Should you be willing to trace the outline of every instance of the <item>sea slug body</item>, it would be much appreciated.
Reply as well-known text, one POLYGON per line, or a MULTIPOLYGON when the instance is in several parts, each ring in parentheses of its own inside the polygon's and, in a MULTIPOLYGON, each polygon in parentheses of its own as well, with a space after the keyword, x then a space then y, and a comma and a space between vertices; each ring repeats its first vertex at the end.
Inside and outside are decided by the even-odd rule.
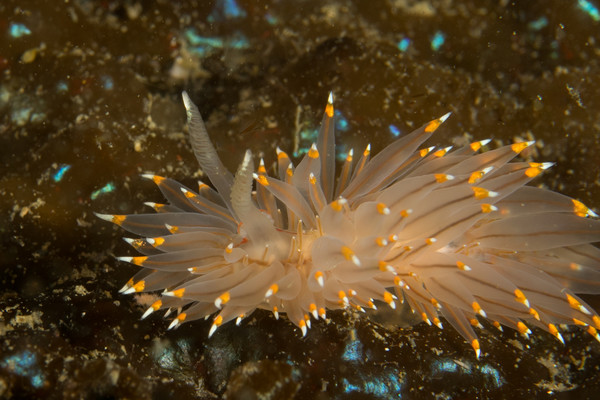
POLYGON ((489 140, 481 140, 459 149, 420 147, 448 117, 449 113, 398 139, 371 158, 370 145, 356 160, 351 150, 336 176, 333 96, 329 95, 317 141, 295 167, 286 153, 278 148, 275 176, 269 176, 262 160, 256 171, 252 155, 248 150, 235 175, 224 167, 209 138, 198 110, 185 91, 183 97, 193 150, 212 187, 202 182, 197 192, 163 176, 143 175, 157 184, 169 204, 147 203, 156 213, 125 215, 96 214, 141 237, 126 240, 143 255, 118 258, 143 268, 120 290, 124 293, 163 291, 159 299, 143 314, 143 318, 158 310, 178 311, 168 328, 215 314, 209 336, 221 325, 234 319, 238 323, 258 308, 271 310, 277 319, 283 313, 306 334, 312 320, 326 319, 326 310, 376 308, 376 301, 386 302, 392 308, 404 300, 424 321, 442 328, 442 316, 471 344, 479 358, 480 345, 473 327, 480 327, 479 318, 489 319, 499 330, 504 325, 529 335, 531 327, 542 328, 564 343, 558 326, 562 324, 577 324, 599 340, 600 316, 574 293, 600 293, 600 249, 591 244, 600 241, 600 223, 595 213, 578 201, 554 192, 526 184, 553 164, 516 161, 512 159, 534 142, 517 143, 480 153, 489 140))

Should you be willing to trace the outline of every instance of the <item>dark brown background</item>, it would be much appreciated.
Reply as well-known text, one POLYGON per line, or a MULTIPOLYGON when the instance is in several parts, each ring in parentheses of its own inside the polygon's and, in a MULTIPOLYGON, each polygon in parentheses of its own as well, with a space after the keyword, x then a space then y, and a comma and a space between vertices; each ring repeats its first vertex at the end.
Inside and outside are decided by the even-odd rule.
POLYGON ((138 175, 149 171, 193 186, 201 174, 185 137, 181 90, 186 89, 199 106, 212 137, 227 166, 234 171, 247 147, 273 162, 275 145, 291 152, 298 131, 316 128, 330 89, 337 95, 335 105, 349 126, 337 136, 338 143, 361 150, 370 141, 375 153, 393 139, 387 126, 394 124, 403 133, 451 110, 453 115, 434 137, 431 144, 463 143, 467 139, 494 138, 493 146, 519 139, 537 139, 537 146, 525 156, 537 161, 557 161, 556 165, 535 182, 580 199, 597 210, 600 206, 600 67, 600 23, 574 0, 504 1, 459 0, 317 1, 238 1, 242 15, 227 15, 223 1, 85 1, 49 2, 8 0, 0 3, 0 307, 0 397, 208 399, 226 395, 237 399, 270 398, 364 399, 411 398, 590 398, 599 391, 600 344, 578 329, 565 331, 566 347, 546 333, 536 331, 529 341, 508 330, 481 332, 483 356, 479 362, 458 333, 420 324, 411 330, 385 329, 365 319, 332 312, 332 323, 316 323, 305 340, 288 321, 276 321, 265 313, 256 313, 239 327, 229 324, 207 341, 208 321, 187 324, 175 332, 165 332, 168 324, 158 317, 139 322, 143 308, 133 297, 116 294, 135 269, 110 257, 133 253, 120 239, 123 232, 95 218, 91 212, 123 213, 146 210, 143 201, 163 201, 157 189, 138 175), (16 38, 9 33, 11 24, 23 23, 32 33, 16 38), (444 33, 446 42, 436 51, 430 47, 435 32, 444 33), (401 53, 396 44, 403 38, 410 38, 409 50, 401 53), (71 166, 60 181, 53 178, 63 165, 71 166), (110 183, 114 189, 96 196, 94 192, 110 183), (208 40, 213 45, 201 50, 195 40, 208 40))

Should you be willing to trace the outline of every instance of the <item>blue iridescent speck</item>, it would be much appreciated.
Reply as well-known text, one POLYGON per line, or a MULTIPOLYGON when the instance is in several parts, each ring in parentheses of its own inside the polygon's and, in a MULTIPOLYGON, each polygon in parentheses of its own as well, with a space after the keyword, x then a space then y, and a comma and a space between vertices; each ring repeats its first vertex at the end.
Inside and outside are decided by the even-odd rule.
POLYGON ((434 51, 438 51, 444 43, 445 41, 445 35, 442 31, 437 31, 434 35, 431 41, 431 49, 434 51))
POLYGON ((30 379, 31 385, 35 388, 41 388, 44 383, 44 377, 39 369, 37 365, 37 355, 27 350, 3 359, 0 363, 0 367, 9 370, 15 374, 30 379))
POLYGON ((23 36, 30 35, 31 31, 23 24, 19 23, 11 23, 9 28, 9 32, 11 36, 15 38, 19 38, 23 36))
POLYGON ((71 167, 71 165, 66 164, 62 164, 59 168, 57 172, 53 175, 53 180, 56 182, 60 182, 63 178, 65 174, 71 167))
POLYGON ((578 0, 579 9, 580 8, 586 12, 594 21, 600 21, 600 12, 596 6, 594 4, 587 0, 578 0))
POLYGON ((547 26, 548 24, 548 20, 544 15, 536 20, 532 21, 528 23, 528 28, 534 31, 538 31, 547 26))
POLYGON ((398 137, 401 133, 398 127, 392 124, 390 124, 388 128, 390 132, 394 137, 398 137))
POLYGON ((104 187, 93 192, 92 193, 90 197, 93 200, 97 199, 100 195, 104 194, 109 193, 115 190, 115 186, 112 182, 108 182, 104 187))
POLYGON ((207 19, 208 22, 222 22, 229 19, 238 18, 242 18, 246 17, 246 13, 238 4, 235 0, 218 0, 215 4, 213 9, 207 19))
POLYGON ((398 49, 402 52, 403 52, 407 51, 410 45, 410 39, 406 38, 402 38, 397 44, 398 49))

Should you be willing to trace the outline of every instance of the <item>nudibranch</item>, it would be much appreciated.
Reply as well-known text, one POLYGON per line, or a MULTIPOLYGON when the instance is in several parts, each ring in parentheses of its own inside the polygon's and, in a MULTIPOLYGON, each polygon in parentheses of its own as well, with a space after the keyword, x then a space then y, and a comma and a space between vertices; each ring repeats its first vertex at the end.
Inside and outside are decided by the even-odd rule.
POLYGON ((402 137, 371 157, 370 146, 356 158, 351 150, 336 175, 333 95, 329 95, 317 141, 297 165, 279 148, 272 175, 261 161, 256 171, 252 152, 247 151, 235 175, 225 168, 211 142, 198 109, 185 91, 183 95, 192 149, 211 186, 202 182, 196 191, 168 178, 146 173, 167 199, 167 204, 147 203, 156 213, 125 215, 97 215, 141 237, 124 239, 143 255, 118 258, 143 268, 121 289, 121 293, 162 292, 141 318, 156 311, 177 312, 169 327, 213 315, 209 337, 219 326, 235 319, 237 324, 258 308, 272 311, 276 319, 284 312, 305 336, 312 320, 325 319, 327 310, 376 308, 379 301, 393 307, 403 301, 427 323, 442 328, 442 317, 471 344, 479 358, 480 346, 475 330, 484 318, 499 329, 507 325, 528 336, 531 326, 543 329, 564 343, 559 327, 563 324, 578 325, 599 340, 600 316, 575 293, 600 293, 600 249, 593 244, 600 241, 600 221, 592 210, 568 196, 526 184, 554 164, 512 160, 534 142, 523 142, 481 152, 490 140, 482 140, 458 149, 421 147, 448 117, 449 113, 402 137))

